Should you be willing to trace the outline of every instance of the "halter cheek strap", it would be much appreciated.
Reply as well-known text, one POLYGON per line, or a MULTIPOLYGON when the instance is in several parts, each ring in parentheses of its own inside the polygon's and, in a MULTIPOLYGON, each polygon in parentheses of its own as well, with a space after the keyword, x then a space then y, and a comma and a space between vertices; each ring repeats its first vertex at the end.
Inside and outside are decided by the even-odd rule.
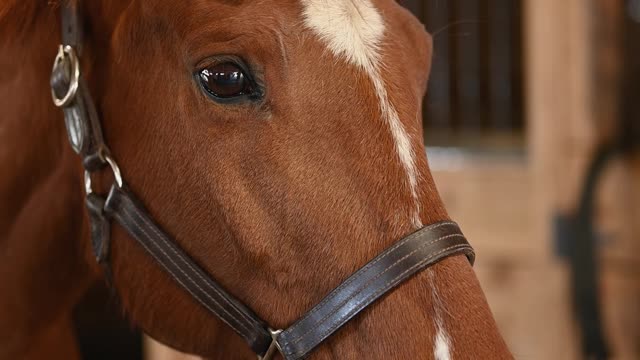
POLYGON ((226 291, 181 249, 153 220, 141 203, 126 189, 113 185, 105 204, 104 211, 119 224, 151 255, 172 278, 207 310, 215 315, 243 337, 255 353, 263 355, 265 359, 279 351, 288 360, 303 358, 330 336, 375 301, 418 272, 449 256, 463 254, 473 263, 475 254, 456 223, 450 222, 441 222, 426 227, 404 238, 386 250, 343 282, 317 305, 287 329, 274 331, 250 309, 226 291))
POLYGON ((82 43, 81 20, 77 6, 80 1, 69 1, 62 4, 63 41, 53 66, 51 84, 54 103, 63 110, 65 123, 71 147, 82 157, 85 173, 86 203, 91 225, 91 240, 93 250, 98 262, 106 263, 108 259, 111 222, 117 222, 151 256, 172 279, 204 308, 239 334, 262 360, 272 359, 278 353, 286 360, 294 360, 304 358, 330 336, 374 302, 420 271, 450 256, 464 254, 473 265, 474 252, 457 225, 452 222, 442 222, 425 227, 397 242, 344 281, 318 304, 287 329, 273 330, 248 307, 228 292, 192 259, 157 223, 125 183, 118 167, 105 143, 96 109, 81 72, 79 54, 82 43), (91 186, 91 173, 109 167, 113 173, 115 181, 106 199, 94 193, 91 186))
POLYGON ((267 325, 247 307, 226 291, 214 280, 156 224, 139 200, 126 188, 115 185, 111 188, 104 207, 104 211, 127 231, 156 261, 171 278, 192 296, 195 300, 225 323, 244 338, 255 353, 264 353, 271 343, 271 337, 267 325))

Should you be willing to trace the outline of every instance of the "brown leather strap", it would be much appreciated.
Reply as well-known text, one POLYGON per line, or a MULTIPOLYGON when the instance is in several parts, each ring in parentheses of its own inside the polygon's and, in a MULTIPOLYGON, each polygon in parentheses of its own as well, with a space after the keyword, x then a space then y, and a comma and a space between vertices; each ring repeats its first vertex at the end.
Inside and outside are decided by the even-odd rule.
MULTIPOLYGON (((376 300, 416 273, 449 256, 465 254, 473 265, 474 252, 457 225, 452 222, 440 222, 426 227, 406 237, 375 258, 346 280, 315 307, 289 328, 278 334, 275 344, 286 360, 300 359, 304 357, 355 316, 376 300)), ((147 211, 129 190, 113 185, 105 204, 105 212, 119 223, 162 267, 181 287, 210 312, 219 318, 244 338, 256 354, 264 354, 273 342, 267 325, 247 307, 225 290, 203 270, 155 223, 147 211)))
MULTIPOLYGON (((449 256, 460 254, 465 254, 473 265, 474 253, 456 224, 451 222, 444 222, 428 226, 403 239, 388 249, 346 280, 315 307, 289 328, 283 331, 271 331, 265 323, 245 305, 226 291, 202 269, 158 226, 145 208, 125 186, 113 186, 106 201, 90 190, 90 173, 104 167, 108 161, 112 161, 102 135, 100 120, 84 79, 81 75, 74 80, 74 64, 79 64, 72 54, 78 52, 82 43, 82 29, 78 7, 81 1, 65 1, 62 6, 63 30, 63 44, 71 47, 68 54, 59 57, 52 71, 51 86, 56 98, 61 99, 76 83, 77 91, 69 102, 60 100, 71 145, 82 158, 86 170, 87 206, 91 221, 92 246, 99 262, 106 264, 109 251, 110 225, 109 218, 114 219, 152 256, 167 273, 201 305, 224 322, 244 338, 255 353, 264 356, 263 360, 270 359, 278 351, 288 360, 303 358, 355 316, 376 300, 416 273, 449 256)), ((117 167, 109 162, 115 176, 117 167)))
POLYGON ((474 259, 474 252, 457 225, 452 222, 441 222, 424 228, 398 242, 366 265, 346 280, 315 307, 292 326, 279 335, 278 342, 286 360, 301 359, 327 338, 373 302, 416 273, 437 262, 451 255, 465 254, 473 265, 474 259))
POLYGON ((226 291, 218 284, 197 264, 154 222, 140 202, 127 190, 113 185, 105 204, 105 212, 117 221, 164 269, 172 278, 196 300, 210 312, 219 318, 244 338, 253 350, 260 355, 270 346, 271 337, 264 322, 238 300, 226 291))

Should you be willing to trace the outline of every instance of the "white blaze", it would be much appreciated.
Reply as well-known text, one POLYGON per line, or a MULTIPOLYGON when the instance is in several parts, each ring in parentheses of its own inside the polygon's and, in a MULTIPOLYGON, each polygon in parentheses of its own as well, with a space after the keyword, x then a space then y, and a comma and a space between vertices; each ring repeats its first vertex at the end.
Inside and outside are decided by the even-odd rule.
MULTIPOLYGON (((384 82, 380 74, 382 63, 381 48, 385 33, 385 25, 381 14, 369 0, 301 0, 304 7, 304 23, 310 29, 321 39, 336 57, 343 58, 362 69, 369 77, 374 87, 378 99, 382 117, 389 126, 392 134, 400 161, 406 171, 411 194, 414 200, 414 210, 411 223, 417 228, 422 226, 419 216, 420 208, 417 195, 417 172, 415 162, 415 155, 411 145, 411 140, 400 119, 397 110, 391 102, 384 82)), ((445 328, 441 313, 442 305, 433 278, 433 274, 429 273, 435 310, 435 321, 436 335, 434 342, 433 354, 436 360, 450 360, 451 340, 445 328)))
POLYGON ((434 346, 434 360, 451 360, 450 351, 450 339, 446 331, 440 321, 436 322, 437 331, 434 346))
POLYGON ((442 310, 444 306, 438 292, 437 286, 435 282, 435 274, 433 269, 427 269, 426 271, 428 276, 429 284, 432 290, 432 299, 434 307, 434 310, 436 334, 434 341, 433 355, 435 360, 451 360, 451 340, 444 326, 444 323, 442 315, 442 310))
POLYGON ((417 228, 422 225, 419 216, 420 209, 416 191, 417 183, 417 172, 415 164, 415 156, 409 136, 400 120, 398 112, 389 99, 388 93, 383 80, 380 75, 381 61, 381 46, 385 32, 385 25, 381 14, 373 5, 370 0, 301 0, 304 7, 304 24, 319 36, 335 56, 344 58, 349 62, 359 67, 368 74, 373 84, 380 106, 382 116, 389 126, 394 139, 399 158, 407 173, 409 186, 414 202, 414 211, 412 215, 412 225, 417 228))

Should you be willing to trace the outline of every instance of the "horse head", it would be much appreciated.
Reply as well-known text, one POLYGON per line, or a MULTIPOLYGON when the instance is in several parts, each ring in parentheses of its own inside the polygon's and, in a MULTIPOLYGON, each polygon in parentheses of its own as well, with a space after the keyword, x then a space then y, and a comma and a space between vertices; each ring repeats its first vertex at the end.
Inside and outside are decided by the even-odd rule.
MULTIPOLYGON (((151 216, 202 269, 269 324, 285 329, 358 269, 405 236, 425 226, 449 219, 429 170, 422 137, 421 108, 430 69, 433 42, 422 24, 393 0, 190 1, 94 1, 85 3, 81 15, 83 32, 81 70, 99 116, 105 140, 129 188, 134 191, 151 216)), ((404 358, 504 358, 509 357, 469 262, 462 256, 452 256, 413 277, 358 315, 312 354, 312 359, 404 358)), ((113 285, 129 317, 150 335, 178 349, 213 358, 251 358, 255 355, 231 329, 210 314, 185 291, 120 227, 113 225, 108 260, 113 285)), ((94 277, 103 270, 92 262, 89 216, 79 205, 63 207, 82 217, 75 226, 81 235, 73 241, 94 277)), ((31 11, 43 20, 21 36, 28 37, 40 30, 41 52, 51 55, 59 39, 50 34, 60 21, 52 8, 31 11)), ((66 144, 57 164, 67 175, 54 180, 82 182, 82 167, 66 144)), ((108 170, 94 173, 92 191, 105 194, 114 180, 108 170)), ((63 127, 62 116, 49 104, 39 118, 63 127)), ((56 129, 51 148, 67 142, 64 132, 56 129)), ((24 77, 47 84, 35 75, 46 72, 37 61, 38 70, 24 77)), ((4 14, 16 14, 27 6, 13 5, 4 14)))

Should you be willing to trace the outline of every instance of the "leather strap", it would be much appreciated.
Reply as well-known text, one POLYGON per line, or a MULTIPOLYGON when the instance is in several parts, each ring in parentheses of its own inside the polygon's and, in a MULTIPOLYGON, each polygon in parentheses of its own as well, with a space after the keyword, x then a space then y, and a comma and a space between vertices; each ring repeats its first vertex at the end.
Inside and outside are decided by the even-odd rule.
POLYGON ((74 47, 78 53, 78 55, 82 55, 82 45, 83 45, 81 20, 80 11, 81 1, 68 1, 61 5, 62 43, 74 47))
POLYGON ((264 353, 271 343, 271 337, 264 322, 238 300, 226 291, 218 284, 197 264, 155 223, 146 210, 129 190, 113 185, 105 204, 105 212, 119 223, 163 268, 172 278, 196 300, 209 311, 214 314, 244 338, 252 349, 259 354, 264 353))
MULTIPOLYGON (((77 81, 77 91, 71 102, 63 107, 66 127, 69 139, 74 149, 82 158, 85 169, 92 172, 99 170, 106 165, 105 156, 109 155, 109 151, 105 143, 100 122, 96 108, 81 70, 78 80, 73 78, 74 65, 71 56, 67 55, 64 61, 57 62, 53 68, 50 81, 52 89, 58 98, 62 98, 72 85, 72 81, 77 81)), ((81 1, 69 1, 61 6, 62 28, 62 46, 71 46, 76 56, 75 61, 79 62, 79 57, 82 52, 82 26, 80 14, 81 1)))
POLYGON ((473 250, 456 224, 452 222, 441 222, 424 228, 398 242, 374 259, 346 280, 296 323, 279 335, 278 342, 285 359, 290 360, 303 358, 316 347, 369 305, 416 273, 451 255, 465 254, 472 265, 475 257, 473 250))
MULTIPOLYGON (((68 101, 58 104, 63 110, 65 125, 69 141, 74 151, 82 157, 84 168, 89 172, 100 170, 106 165, 106 158, 109 154, 109 150, 105 144, 99 117, 94 103, 81 70, 80 59, 82 40, 82 26, 80 14, 81 1, 66 1, 61 6, 62 30, 62 43, 51 74, 50 83, 54 98, 63 99, 70 93, 68 101)), ((107 265, 106 261, 109 251, 110 232, 109 223, 102 211, 104 200, 93 194, 87 196, 86 203, 90 221, 92 248, 98 262, 107 265)))
POLYGON ((108 258, 110 245, 110 222, 105 215, 104 208, 105 204, 105 200, 101 197, 93 193, 87 195, 85 201, 89 216, 90 222, 91 239, 92 247, 97 262, 100 263, 106 262, 108 258))
POLYGON ((81 73, 75 71, 80 61, 72 55, 82 46, 82 29, 77 0, 62 3, 63 47, 53 67, 51 79, 52 90, 64 113, 69 140, 73 148, 82 158, 85 169, 85 185, 88 191, 86 202, 91 224, 92 246, 98 262, 108 265, 110 234, 110 219, 114 219, 148 252, 169 275, 201 305, 237 332, 263 360, 271 359, 278 350, 286 360, 296 360, 304 357, 369 305, 421 270, 452 255, 465 254, 473 265, 474 253, 456 224, 452 222, 443 222, 427 226, 393 245, 346 280, 315 307, 285 331, 273 331, 254 312, 225 290, 212 278, 156 224, 147 210, 126 187, 104 141, 99 118, 89 90, 81 73), (113 185, 106 200, 91 192, 90 173, 102 168, 108 163, 121 186, 113 185), (77 92, 70 91, 77 86, 77 92))
MULTIPOLYGON (((286 360, 291 360, 303 358, 351 319, 379 298, 416 273, 449 256, 463 254, 467 256, 472 265, 474 261, 474 252, 457 225, 452 222, 441 222, 424 228, 408 236, 392 246, 346 280, 315 307, 289 328, 280 333, 276 338, 275 344, 286 360)), ((271 332, 265 322, 217 283, 168 236, 153 220, 147 211, 129 190, 113 185, 105 204, 105 212, 119 223, 162 267, 181 287, 210 312, 217 316, 245 339, 254 352, 263 355, 272 344, 271 332)))

